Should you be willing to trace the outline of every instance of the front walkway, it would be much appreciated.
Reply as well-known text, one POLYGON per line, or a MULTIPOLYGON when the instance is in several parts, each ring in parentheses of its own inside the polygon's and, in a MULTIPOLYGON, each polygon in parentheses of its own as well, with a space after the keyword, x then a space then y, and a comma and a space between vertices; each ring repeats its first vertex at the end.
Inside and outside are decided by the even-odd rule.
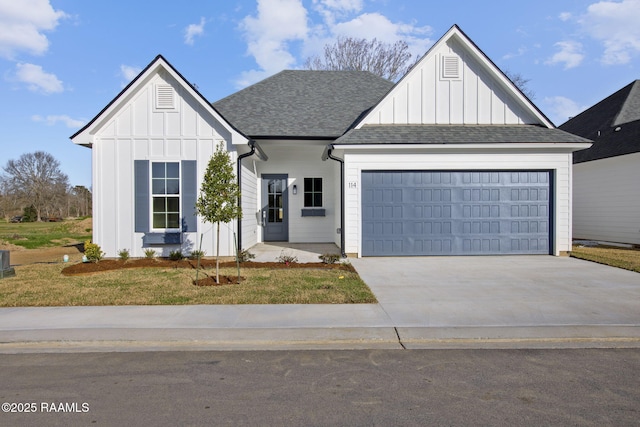
POLYGON ((300 243, 278 242, 270 242, 266 243, 258 243, 248 250, 257 257, 251 261, 260 262, 276 262, 278 257, 282 254, 297 257, 299 263, 320 262, 319 256, 323 254, 340 254, 339 248, 333 243, 300 243))

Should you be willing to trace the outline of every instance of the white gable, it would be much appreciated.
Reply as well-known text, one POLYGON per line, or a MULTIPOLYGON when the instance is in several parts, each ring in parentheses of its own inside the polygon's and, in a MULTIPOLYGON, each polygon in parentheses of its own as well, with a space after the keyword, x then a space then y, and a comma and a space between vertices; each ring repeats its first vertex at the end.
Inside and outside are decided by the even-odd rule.
POLYGON ((101 137, 138 138, 214 137, 232 144, 244 144, 248 141, 221 117, 200 94, 175 70, 162 57, 158 57, 102 111, 86 126, 71 138, 74 143, 91 146, 97 136, 101 137))
POLYGON ((392 90, 360 123, 358 127, 368 124, 494 124, 498 125, 529 124, 537 124, 549 127, 554 126, 473 43, 458 27, 454 25, 398 83, 392 90))

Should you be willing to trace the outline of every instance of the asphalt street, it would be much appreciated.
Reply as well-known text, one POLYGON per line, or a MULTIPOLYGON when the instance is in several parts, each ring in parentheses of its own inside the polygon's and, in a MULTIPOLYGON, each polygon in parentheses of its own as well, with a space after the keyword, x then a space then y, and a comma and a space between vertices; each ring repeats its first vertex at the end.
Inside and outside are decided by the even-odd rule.
POLYGON ((22 426, 33 425, 62 426, 90 425, 109 426, 136 425, 170 426, 181 425, 302 425, 306 426, 349 425, 414 426, 435 425, 459 426, 474 425, 511 426, 534 425, 581 426, 637 426, 640 418, 640 349, 626 349, 514 350, 396 350, 169 352, 0 355, 0 425, 22 426))

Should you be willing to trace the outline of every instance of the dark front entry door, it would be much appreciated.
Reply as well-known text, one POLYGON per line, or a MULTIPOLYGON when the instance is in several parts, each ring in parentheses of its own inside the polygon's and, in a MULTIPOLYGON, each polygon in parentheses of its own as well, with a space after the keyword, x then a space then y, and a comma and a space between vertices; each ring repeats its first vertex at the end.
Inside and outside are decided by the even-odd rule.
POLYGON ((262 214, 263 236, 263 241, 288 241, 288 203, 287 180, 288 176, 285 174, 262 174, 262 197, 263 203, 262 214))

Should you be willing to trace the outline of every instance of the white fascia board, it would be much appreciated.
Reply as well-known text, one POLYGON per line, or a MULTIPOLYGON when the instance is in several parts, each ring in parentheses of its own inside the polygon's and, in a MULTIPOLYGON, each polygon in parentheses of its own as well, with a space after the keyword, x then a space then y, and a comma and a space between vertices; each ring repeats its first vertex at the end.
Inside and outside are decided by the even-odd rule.
POLYGON ((495 144, 355 144, 351 145, 345 144, 332 144, 335 149, 354 151, 366 150, 373 151, 417 151, 447 152, 472 151, 537 151, 546 152, 550 151, 561 152, 572 152, 588 148, 593 144, 590 143, 499 143, 495 144))

